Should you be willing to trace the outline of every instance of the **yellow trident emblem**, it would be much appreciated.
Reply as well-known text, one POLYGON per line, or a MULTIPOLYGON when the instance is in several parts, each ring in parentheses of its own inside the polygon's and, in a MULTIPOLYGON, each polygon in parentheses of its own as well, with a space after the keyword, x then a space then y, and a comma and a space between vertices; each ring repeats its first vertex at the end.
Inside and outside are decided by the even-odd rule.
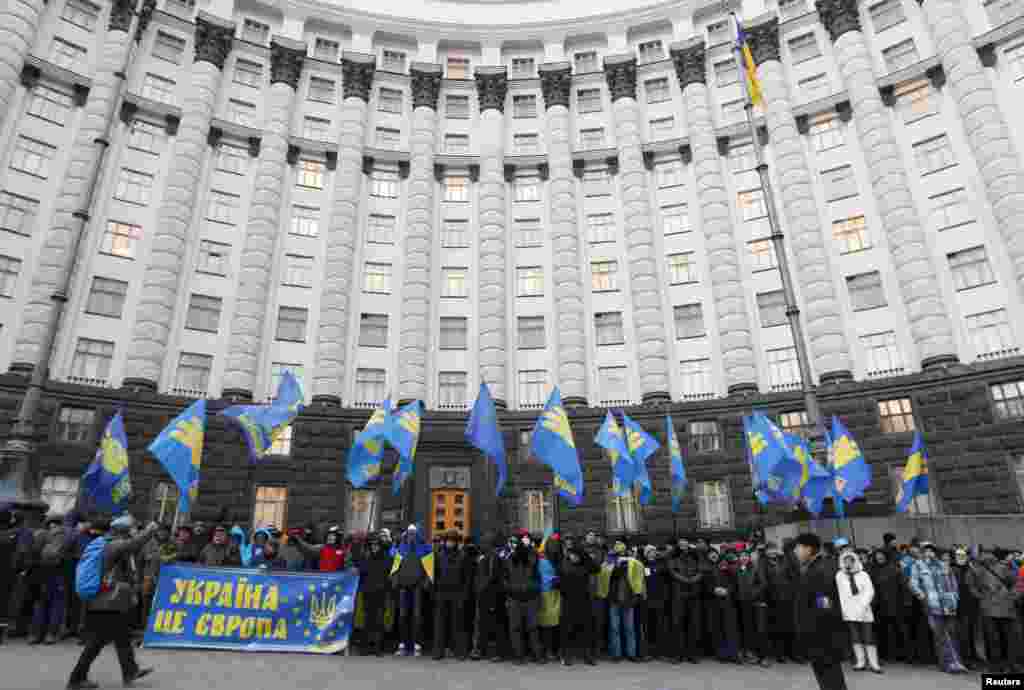
POLYGON ((322 631, 328 627, 335 619, 337 612, 337 599, 325 592, 320 598, 313 594, 310 603, 310 614, 309 619, 311 624, 317 629, 322 631))

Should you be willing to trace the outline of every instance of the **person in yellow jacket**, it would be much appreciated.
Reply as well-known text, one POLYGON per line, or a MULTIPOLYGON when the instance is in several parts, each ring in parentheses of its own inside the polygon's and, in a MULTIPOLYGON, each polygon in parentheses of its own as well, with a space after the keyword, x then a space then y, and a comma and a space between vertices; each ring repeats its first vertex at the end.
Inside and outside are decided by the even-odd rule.
POLYGON ((625 542, 620 540, 615 542, 612 552, 601 568, 598 583, 598 595, 607 598, 609 614, 609 656, 616 663, 624 657, 634 662, 638 662, 635 610, 638 603, 646 597, 646 590, 644 566, 639 560, 628 555, 625 542))
POLYGON ((560 648, 559 628, 561 620, 561 597, 560 584, 562 551, 559 533, 554 533, 543 540, 538 550, 538 568, 541 580, 540 606, 538 616, 538 624, 542 646, 549 662, 558 661, 560 648))

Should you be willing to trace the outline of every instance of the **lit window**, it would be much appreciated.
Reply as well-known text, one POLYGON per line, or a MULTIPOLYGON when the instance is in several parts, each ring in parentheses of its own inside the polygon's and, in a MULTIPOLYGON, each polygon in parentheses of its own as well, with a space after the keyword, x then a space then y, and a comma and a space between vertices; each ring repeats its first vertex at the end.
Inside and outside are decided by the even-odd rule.
POLYGON ((584 52, 579 52, 574 55, 574 73, 581 74, 599 71, 597 51, 586 51, 584 52))
POLYGON ((1014 337, 1008 321, 1006 309, 998 309, 990 311, 966 316, 966 325, 978 359, 991 359, 1016 354, 1017 350, 1014 337))
POLYGON ((513 116, 516 118, 529 118, 536 117, 537 113, 537 100, 535 95, 515 95, 513 98, 513 116))
POLYGON ((390 285, 392 273, 392 266, 389 264, 368 262, 365 266, 364 277, 364 292, 373 293, 390 293, 390 285))
POLYGON ((748 245, 750 251, 752 266, 752 271, 756 272, 766 270, 770 270, 777 267, 777 258, 773 240, 769 239, 760 239, 749 242, 748 245))
POLYGON ((755 239, 769 236, 772 232, 768 221, 767 204, 764 191, 759 188, 740 192, 737 196, 737 203, 750 238, 755 239))
POLYGON ((212 332, 218 332, 222 303, 221 298, 196 294, 192 294, 189 301, 185 328, 193 330, 212 332))
POLYGON ((516 175, 514 184, 515 202, 528 202, 539 201, 540 197, 540 177, 537 175, 516 175))
POLYGON ((317 37, 315 40, 313 52, 313 57, 316 59, 331 62, 336 62, 340 46, 338 42, 331 40, 317 37))
POLYGON ((444 181, 444 201, 449 202, 469 202, 469 181, 467 177, 459 175, 447 176, 444 181))
POLYGON ((994 384, 990 386, 993 402, 993 409, 996 420, 1001 421, 1024 418, 1024 381, 1012 381, 1007 383, 994 384))
POLYGON ((869 11, 874 27, 876 33, 882 32, 886 29, 901 23, 905 20, 905 15, 901 0, 882 0, 882 1, 870 6, 869 11))
POLYGON ((0 193, 0 229, 22 235, 30 236, 37 216, 39 204, 37 200, 4 191, 0 193))
POLYGON ((356 400, 361 403, 373 405, 378 405, 384 399, 386 382, 386 371, 382 369, 365 369, 361 368, 356 370, 355 390, 356 400))
POLYGON ((61 18, 65 21, 84 29, 88 31, 94 31, 99 14, 99 7, 85 0, 67 0, 62 11, 61 18))
POLYGON ((325 163, 322 161, 306 159, 299 159, 297 167, 297 175, 296 184, 301 187, 305 187, 315 189, 323 189, 325 167, 325 163))
POLYGON ((594 315, 596 338, 597 345, 614 345, 623 344, 625 339, 621 312, 601 312, 594 315))
POLYGON ((228 262, 230 253, 230 245, 201 239, 197 261, 197 271, 215 275, 226 275, 228 262))
POLYGON ((214 358, 210 355, 182 352, 179 357, 179 361, 175 377, 175 388, 177 392, 193 394, 197 397, 205 397, 208 391, 210 375, 214 358))
POLYGON ((865 358, 867 377, 873 377, 892 376, 903 372, 903 365, 902 354, 894 331, 887 331, 859 337, 865 358))
POLYGON ((10 298, 14 296, 17 280, 21 267, 21 262, 18 258, 0 255, 0 297, 10 298))
POLYGON ((718 423, 715 421, 695 421, 688 424, 688 431, 689 447, 691 451, 698 453, 704 453, 717 451, 721 450, 721 436, 718 423))
POLYGON ((918 143, 914 144, 914 154, 921 175, 938 171, 956 164, 951 146, 948 137, 943 134, 918 143))
POLYGON ((390 128, 378 127, 376 130, 376 145, 381 148, 392 149, 397 149, 400 145, 400 130, 390 128))
POLYGON ((517 318, 518 349, 539 349, 545 347, 545 328, 544 317, 540 316, 533 316, 529 317, 521 316, 517 318))
POLYGON ((518 218, 514 221, 516 244, 517 247, 533 247, 542 246, 543 242, 543 237, 540 220, 539 218, 518 218))
POLYGON ((674 204, 676 205, 664 206, 660 210, 664 232, 665 236, 690 232, 691 228, 687 204, 674 204))
POLYGON ((64 126, 72 105, 72 97, 68 94, 53 88, 48 87, 38 83, 31 92, 31 97, 27 110, 28 114, 64 126))
POLYGON ((155 101, 169 104, 174 102, 174 91, 176 84, 173 80, 162 77, 154 74, 149 73, 144 76, 141 92, 141 95, 145 98, 155 101))
POLYGON ((766 350, 766 358, 768 366, 768 374, 769 384, 772 390, 781 390, 798 388, 802 380, 795 347, 781 348, 766 350))
POLYGON ((43 179, 47 179, 49 175, 49 166, 55 155, 57 148, 43 142, 23 136, 19 136, 12 154, 10 168, 43 179))
POLYGON ((235 99, 228 99, 226 117, 231 121, 239 125, 249 127, 254 126, 255 121, 256 109, 255 104, 248 102, 235 99))
POLYGON ((470 64, 468 58, 448 57, 446 75, 448 79, 468 79, 471 77, 470 72, 470 64))
POLYGON ((844 134, 838 118, 832 115, 824 115, 815 119, 810 126, 809 133, 816 152, 823 152, 844 145, 845 141, 844 134))
POLYGON ((598 128, 580 129, 580 148, 585 150, 602 148, 605 144, 605 133, 604 128, 598 128))
POLYGON ((364 313, 360 315, 359 336, 359 346, 383 348, 387 347, 388 333, 388 314, 370 314, 364 313))
POLYGON ((359 534, 363 535, 377 531, 378 525, 379 503, 376 489, 361 489, 349 488, 349 494, 348 509, 345 524, 347 533, 353 535, 359 534))
POLYGON ((551 491, 542 489, 523 489, 521 493, 520 515, 518 524, 532 534, 549 534, 555 529, 554 512, 554 502, 551 491))
POLYGON ((659 188, 667 188, 684 184, 683 167, 681 160, 672 159, 660 161, 655 164, 655 174, 659 188))
POLYGON ((134 258, 137 242, 141 239, 142 229, 139 225, 120 222, 110 220, 107 224, 100 250, 103 253, 130 259, 134 258))
POLYGON ((887 302, 880 272, 874 271, 846 277, 846 280, 852 307, 854 311, 867 310, 886 306, 887 302))
POLYGON ((913 39, 907 39, 887 48, 882 51, 882 56, 887 68, 891 72, 895 72, 919 62, 919 54, 913 39))
POLYGON ((319 225, 320 209, 316 207, 312 207, 299 205, 293 205, 291 219, 291 234, 307 237, 317 237, 319 232, 319 225))
POLYGON ((105 384, 109 378, 114 350, 114 342, 83 338, 79 338, 74 352, 71 369, 71 377, 80 382, 95 384, 105 384))
POLYGON ((313 283, 314 263, 314 258, 310 256, 306 256, 290 254, 286 254, 284 258, 282 277, 282 284, 299 287, 311 287, 313 283))
POLYGON ((307 99, 311 101, 334 104, 336 99, 335 91, 336 89, 335 81, 319 77, 311 77, 309 83, 307 95, 307 99))
POLYGON ((737 173, 755 169, 757 164, 756 159, 756 154, 753 143, 749 139, 730 140, 728 155, 730 165, 730 169, 733 173, 737 173))
POLYGON ((651 140, 658 140, 671 138, 674 133, 675 125, 674 117, 670 116, 661 118, 653 119, 649 121, 649 130, 651 140))
POLYGON ((909 124, 927 116, 938 113, 941 108, 941 99, 933 89, 928 80, 919 80, 899 85, 895 90, 895 95, 897 99, 896 106, 904 122, 909 124))
POLYGON ((667 78, 648 79, 644 83, 647 104, 651 104, 670 100, 670 92, 669 83, 667 78))
POLYGON ((136 119, 132 121, 129 139, 128 146, 132 148, 154 154, 159 154, 162 150, 166 133, 164 128, 155 124, 141 120, 136 119))
POLYGON ((757 300, 760 317, 761 326, 767 328, 787 324, 788 320, 785 296, 782 290, 776 290, 757 294, 757 300))
POLYGON ((808 414, 804 409, 798 411, 784 412, 779 415, 779 426, 785 432, 807 438, 811 431, 811 426, 808 414))
POLYGON ((642 42, 638 46, 639 63, 646 63, 658 61, 664 58, 664 50, 662 40, 650 40, 652 41, 642 42))
POLYGON ((585 196, 589 197, 604 196, 611 194, 610 174, 607 168, 596 168, 594 169, 585 169, 582 178, 585 196))
POLYGON ((947 256, 952 274, 954 284, 957 290, 965 290, 995 282, 995 277, 984 246, 978 246, 948 254, 947 256))
POLYGON ((467 317, 441 317, 440 322, 440 349, 463 350, 467 349, 468 335, 467 317))
POLYGON ((602 102, 601 91, 598 87, 591 89, 581 89, 577 91, 577 112, 582 113, 587 113, 600 112, 602 109, 602 102))
POLYGON ((517 267, 517 283, 519 296, 539 296, 543 295, 544 284, 542 267, 537 266, 517 267))
POLYGON ((932 209, 930 220, 933 227, 938 230, 942 230, 966 224, 974 221, 965 188, 957 188, 931 197, 932 209))
POLYGON ((641 519, 641 508, 638 496, 631 491, 622 496, 618 495, 613 485, 606 489, 607 503, 607 533, 612 534, 634 534, 640 531, 641 519))
POLYGON ((399 179, 397 171, 374 169, 371 176, 371 195, 383 198, 396 198, 398 195, 398 181, 399 179))
POLYGON ((592 286, 592 290, 596 292, 613 291, 618 289, 617 284, 618 262, 614 260, 591 261, 592 286))
POLYGON ((256 486, 252 523, 254 527, 274 527, 283 530, 287 525, 286 521, 288 490, 284 487, 256 486))
POLYGON ((253 43, 264 44, 269 40, 270 26, 252 19, 244 19, 241 35, 242 39, 253 43))
POLYGON ((396 225, 396 219, 394 215, 374 214, 369 214, 367 221, 367 242, 377 244, 393 244, 396 225))
POLYGON ((383 70, 391 72, 404 73, 406 64, 406 53, 399 51, 384 49, 382 55, 383 70))
POLYGON ((464 267, 442 267, 441 271, 442 277, 441 296, 451 298, 464 298, 468 296, 468 269, 464 267))
POLYGON ((445 104, 446 119, 467 119, 469 116, 469 100, 468 96, 462 95, 446 95, 445 104))
POLYGON ((128 287, 128 282, 96 276, 93 280, 87 299, 85 309, 86 313, 115 318, 121 318, 128 287))
POLYGON ((615 242, 615 227, 613 214, 609 213, 587 214, 588 238, 590 243, 594 243, 615 242))
POLYGON ((511 62, 511 78, 517 79, 530 78, 536 76, 535 62, 533 58, 513 58, 511 62))
POLYGON ((67 442, 88 442, 92 440, 95 429, 95 410, 86 408, 72 407, 62 407, 59 412, 56 433, 59 440, 67 442))
POLYGON ((705 337, 706 333, 702 305, 701 303, 690 303, 692 304, 678 305, 674 306, 673 311, 677 339, 684 339, 705 337))
POLYGON ((668 272, 670 283, 675 284, 694 282, 698 280, 695 257, 693 252, 685 252, 667 256, 668 272))
POLYGON ((521 407, 542 407, 546 401, 547 387, 547 370, 519 370, 518 375, 518 399, 521 407))
POLYGON ((378 91, 378 111, 383 112, 399 114, 403 112, 402 101, 402 92, 396 89, 382 88, 378 91))
POLYGON ((308 318, 308 309, 302 308, 280 306, 278 313, 276 339, 286 341, 305 342, 308 318))
POLYGON ((40 491, 40 498, 48 507, 48 513, 54 515, 63 515, 68 514, 75 508, 78 498, 80 481, 78 477, 49 475, 44 478, 40 491))
POLYGON ((207 219, 209 220, 231 225, 235 225, 235 210, 239 207, 240 199, 238 195, 215 190, 211 190, 209 194, 207 213, 207 219))
POLYGON ((444 143, 445 152, 451 154, 467 154, 469 151, 469 136, 465 134, 445 134, 444 143))
POLYGON ((263 66, 259 63, 240 59, 236 60, 233 79, 235 83, 257 88, 261 86, 263 74, 263 66))
POLYGON ((839 247, 841 253, 853 253, 865 250, 871 247, 870 237, 868 235, 864 216, 858 216, 833 222, 833 239, 839 247))
POLYGON ((149 203, 153 182, 152 175, 122 167, 119 175, 114 197, 121 201, 144 206, 149 203))
POLYGON ((73 72, 78 71, 82 71, 86 61, 86 56, 87 52, 85 48, 60 38, 54 38, 51 50, 51 62, 60 67, 73 72))
POLYGON ((520 155, 528 155, 538 153, 539 149, 539 138, 537 134, 533 133, 515 134, 513 140, 515 152, 520 155))
POLYGON ((714 392, 710 359, 696 359, 694 360, 685 360, 680 362, 680 370, 681 376, 679 381, 682 392, 683 399, 694 399, 710 397, 714 392))
POLYGON ((217 148, 216 169, 222 171, 240 175, 244 175, 248 172, 249 158, 248 151, 241 147, 229 145, 221 143, 217 148))
POLYGON ((845 165, 834 169, 822 171, 821 175, 826 194, 826 200, 831 202, 858 195, 858 189, 852 165, 845 165))
POLYGON ((910 399, 906 398, 883 400, 878 402, 880 428, 883 433, 902 433, 914 431, 916 427, 910 399))
POLYGON ((730 58, 725 60, 719 61, 714 63, 713 68, 717 87, 722 87, 737 83, 739 79, 738 67, 734 59, 730 58))
POLYGON ((819 44, 814 33, 810 32, 793 38, 788 41, 788 44, 792 62, 795 64, 820 56, 821 53, 819 44))
POLYGON ((303 122, 303 137, 310 140, 317 141, 326 141, 330 139, 330 120, 309 116, 305 116, 303 122))

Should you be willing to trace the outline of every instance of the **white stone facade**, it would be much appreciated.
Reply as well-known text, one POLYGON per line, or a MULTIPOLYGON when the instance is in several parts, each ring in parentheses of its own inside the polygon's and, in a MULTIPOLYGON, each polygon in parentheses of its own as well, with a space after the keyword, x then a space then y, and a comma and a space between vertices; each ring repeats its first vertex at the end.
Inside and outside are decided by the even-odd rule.
MULTIPOLYGON (((301 0, 264 13, 230 0, 159 0, 152 13, 141 0, 128 30, 107 1, 9 2, 0 44, 0 368, 25 371, 45 353, 52 294, 70 282, 50 364, 52 378, 112 387, 153 385, 161 392, 218 397, 224 392, 266 400, 282 368, 298 370, 309 398, 366 408, 383 396, 424 399, 429 408, 458 409, 470 405, 482 379, 509 408, 539 408, 554 384, 572 404, 623 405, 644 401, 711 399, 737 390, 788 391, 800 385, 761 197, 732 49, 733 31, 717 0, 492 2, 351 0, 344 6, 301 0), (272 43, 307 49, 294 84, 272 77, 272 43), (416 70, 442 74, 436 94, 423 95, 416 70), (79 248, 69 277, 67 252, 79 248)), ((815 380, 876 378, 920 371, 923 366, 1015 356, 1024 337, 1024 72, 1024 0, 887 0, 807 0, 746 0, 730 4, 753 30, 758 64, 766 105, 755 109, 815 380)))

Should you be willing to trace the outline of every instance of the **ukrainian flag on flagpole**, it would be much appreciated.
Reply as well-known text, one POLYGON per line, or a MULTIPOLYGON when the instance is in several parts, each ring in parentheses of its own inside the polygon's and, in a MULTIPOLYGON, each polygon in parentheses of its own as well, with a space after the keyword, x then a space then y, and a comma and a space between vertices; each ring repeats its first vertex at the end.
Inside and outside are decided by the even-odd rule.
POLYGON ((929 482, 927 458, 927 454, 923 439, 919 431, 915 431, 913 443, 908 453, 907 460, 902 477, 902 483, 898 489, 896 511, 901 512, 906 512, 914 498, 921 495, 929 496, 929 482))
POLYGON ((101 511, 118 515, 126 510, 132 491, 129 473, 129 460, 127 452, 127 441, 122 410, 119 409, 109 421, 102 436, 94 459, 83 476, 82 481, 83 495, 89 498, 92 506, 101 511))
POLYGON ((421 428, 423 406, 421 401, 417 400, 406 405, 389 417, 385 426, 385 437, 388 442, 399 454, 399 460, 395 466, 393 474, 393 495, 397 496, 406 480, 412 475, 415 455, 421 428))
POLYGON ((583 495, 583 480, 578 456, 569 421, 561 400, 559 388, 555 387, 535 424, 531 437, 531 450, 533 455, 552 469, 554 486, 560 495, 575 506, 581 503, 583 495))
POLYGON ((304 394, 300 383, 291 371, 285 370, 281 378, 274 400, 268 405, 233 405, 220 413, 235 422, 246 440, 252 463, 268 456, 273 444, 303 409, 304 394))
POLYGON ((160 462, 179 488, 179 510, 186 513, 197 496, 206 424, 206 399, 201 399, 193 403, 168 424, 148 447, 148 451, 160 462))
POLYGON ((387 421, 392 412, 392 404, 389 395, 374 411, 361 432, 355 438, 348 454, 347 461, 347 476, 354 488, 363 488, 371 481, 378 478, 381 473, 381 464, 384 447, 384 437, 387 421))
POLYGON ((837 417, 833 415, 829 447, 829 458, 835 474, 835 493, 848 503, 862 496, 871 483, 871 470, 858 445, 848 430, 837 417))
POLYGON ((660 448, 660 444, 636 422, 623 413, 623 419, 626 435, 626 439, 635 470, 634 485, 637 491, 640 504, 645 506, 650 503, 652 495, 652 487, 645 461, 660 448))
POLYGON ((612 467, 613 479, 613 490, 618 497, 630 495, 635 477, 635 467, 627 446, 624 433, 609 409, 602 425, 594 439, 595 444, 606 450, 612 467))
POLYGON ((680 512, 683 497, 688 481, 686 475, 681 449, 673 423, 670 415, 666 415, 666 436, 669 450, 670 468, 670 473, 672 485, 672 511, 676 513, 680 512))
POLYGON ((803 468, 791 449, 783 432, 761 412, 756 412, 743 418, 746 441, 746 445, 755 479, 755 489, 759 501, 763 504, 771 502, 787 503, 791 501, 794 492, 798 486, 803 468))
POLYGON ((468 420, 464 434, 467 442, 482 452, 493 461, 497 470, 497 482, 495 492, 499 497, 506 480, 507 474, 507 466, 505 454, 504 440, 498 425, 496 409, 487 384, 482 382, 475 402, 468 420))
POLYGON ((741 65, 740 66, 745 75, 746 91, 751 103, 757 105, 763 105, 763 95, 760 82, 757 76, 757 70, 747 38, 746 34, 738 17, 733 13, 736 29, 736 47, 741 65))

